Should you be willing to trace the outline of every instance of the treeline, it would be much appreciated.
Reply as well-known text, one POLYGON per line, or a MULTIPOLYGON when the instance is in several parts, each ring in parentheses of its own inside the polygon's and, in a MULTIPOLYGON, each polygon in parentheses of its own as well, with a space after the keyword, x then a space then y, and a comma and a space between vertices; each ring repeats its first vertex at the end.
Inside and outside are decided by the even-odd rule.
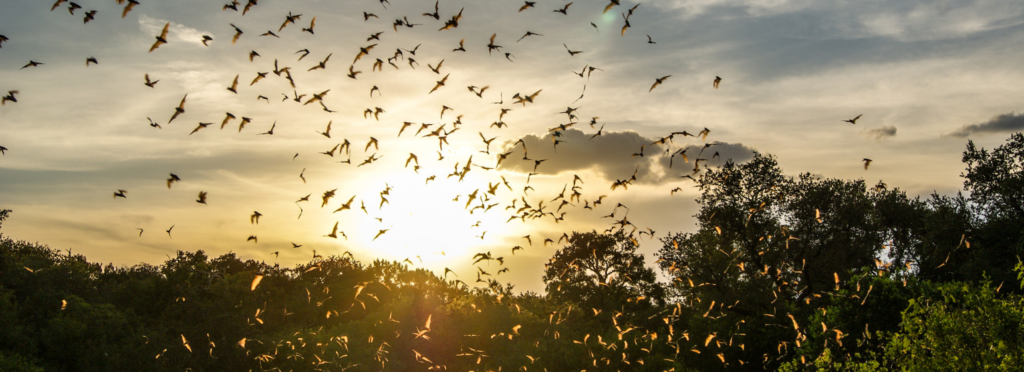
MULTIPOLYGON (((772 156, 757 155, 749 162, 709 170, 701 176, 697 232, 665 235, 654 265, 672 280, 664 284, 636 250, 639 236, 625 218, 614 233, 576 232, 543 271, 546 294, 516 293, 512 285, 491 280, 482 288, 471 288, 457 279, 393 262, 360 263, 350 256, 321 258, 289 269, 236 257, 233 253, 211 259, 201 250, 181 253, 158 266, 114 267, 0 235, 0 371, 576 371, 729 371, 762 370, 863 371, 1024 370, 1024 238, 1024 136, 1018 133, 993 151, 969 145, 964 153, 964 194, 916 198, 883 184, 870 186, 859 180, 818 179, 808 174, 787 177, 772 156)), ((1 211, 0 224, 10 212, 1 211)))

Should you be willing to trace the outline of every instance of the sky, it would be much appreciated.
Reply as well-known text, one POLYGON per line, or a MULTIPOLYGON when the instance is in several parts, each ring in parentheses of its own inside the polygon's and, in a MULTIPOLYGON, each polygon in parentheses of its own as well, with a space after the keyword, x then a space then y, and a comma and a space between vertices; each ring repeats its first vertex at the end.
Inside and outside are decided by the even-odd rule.
MULTIPOLYGON (((686 176, 704 143, 716 144, 700 155, 704 167, 749 160, 754 152, 775 155, 786 174, 885 182, 912 195, 953 194, 962 188, 960 156, 968 140, 990 149, 1024 127, 1024 3, 1011 1, 624 0, 606 12, 601 1, 568 2, 539 0, 523 11, 524 1, 438 1, 439 20, 421 14, 435 10, 430 1, 261 1, 244 14, 205 0, 143 0, 122 18, 124 6, 110 0, 78 0, 81 10, 29 0, 0 3, 0 92, 19 91, 0 111, 0 208, 14 210, 2 233, 117 265, 158 264, 182 249, 292 265, 349 251, 360 261, 404 260, 439 273, 449 267, 470 285, 475 284, 472 256, 481 251, 504 257, 509 271, 496 278, 523 291, 543 291, 543 265, 562 244, 542 244, 574 231, 604 230, 623 217, 656 237, 695 230, 696 190, 686 176), (536 219, 513 219, 525 202, 555 214, 536 219), (667 144, 652 144, 674 132, 696 133, 708 129, 707 139, 677 135, 667 144), (167 42, 149 52, 164 25, 169 23, 167 42), (675 157, 670 168, 667 153, 686 148, 690 162, 675 157), (638 179, 627 189, 610 187, 635 172, 638 179), (576 185, 581 198, 562 206, 561 191, 567 199, 576 185), (457 28, 437 30, 462 10, 457 28), (532 102, 516 103, 512 96, 537 93, 532 102), (167 123, 184 96, 186 111, 167 123), (349 150, 322 155, 347 139, 349 150), (295 83, 273 73, 276 62, 295 83), (289 12, 302 16, 280 30, 289 12), (168 189, 166 180, 172 172, 182 178, 168 189), (368 109, 382 108, 376 119, 363 113, 368 109), (501 49, 487 53, 490 36, 501 49), (376 45, 354 63, 361 47, 376 45), (228 111, 238 117, 220 128, 228 111), (339 238, 326 237, 337 222, 339 238), (127 190, 126 198, 110 197, 117 190, 127 190), (316 17, 313 33, 301 31, 316 17), (257 225, 250 220, 254 210, 262 214, 257 225), (227 90, 238 75, 237 94, 227 90), (352 197, 351 209, 335 211, 352 197), (324 91, 322 103, 307 101, 324 91), (336 189, 324 207, 323 194, 336 189), (874 159, 867 171, 861 159, 874 159), (206 205, 195 202, 206 191, 206 205), (144 86, 146 74, 157 84, 144 86), (242 116, 252 120, 239 129, 242 116)), ((650 265, 661 243, 645 235, 640 247, 650 265)), ((493 263, 482 267, 493 274, 501 267, 493 263)))

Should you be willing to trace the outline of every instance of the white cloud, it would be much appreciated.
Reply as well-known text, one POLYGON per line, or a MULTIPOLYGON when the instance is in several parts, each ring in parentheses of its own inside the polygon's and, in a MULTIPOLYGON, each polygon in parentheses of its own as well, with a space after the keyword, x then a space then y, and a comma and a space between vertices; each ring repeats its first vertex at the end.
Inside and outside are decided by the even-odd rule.
MULTIPOLYGON (((168 42, 182 42, 194 44, 203 47, 202 40, 203 35, 208 35, 211 33, 186 26, 179 23, 170 22, 168 33, 168 42)), ((155 36, 159 35, 163 28, 169 21, 150 17, 142 14, 139 18, 139 23, 140 29, 143 33, 155 36)))
MULTIPOLYGON (((857 16, 853 28, 855 32, 853 36, 881 36, 906 41, 948 39, 967 36, 981 32, 1018 25, 1024 23, 1024 3, 986 0, 966 0, 962 1, 948 0, 939 2, 931 1, 906 1, 895 4, 889 3, 875 3, 857 16)), ((842 10, 854 10, 851 5, 842 10)))
POLYGON ((796 24, 809 27, 792 27, 800 30, 799 38, 852 39, 882 37, 905 41, 936 40, 963 37, 982 32, 1024 24, 1024 2, 993 0, 949 0, 939 1, 923 0, 887 1, 815 1, 793 0, 664 0, 655 2, 655 6, 683 11, 682 16, 689 19, 697 17, 717 16, 724 19, 734 18, 738 15, 754 18, 781 16, 792 16, 801 18, 796 24))
POLYGON ((802 10, 810 6, 813 2, 805 0, 663 0, 653 2, 654 6, 679 9, 683 10, 688 17, 693 17, 707 13, 716 9, 722 9, 739 10, 750 16, 758 17, 775 15, 794 12, 802 10))

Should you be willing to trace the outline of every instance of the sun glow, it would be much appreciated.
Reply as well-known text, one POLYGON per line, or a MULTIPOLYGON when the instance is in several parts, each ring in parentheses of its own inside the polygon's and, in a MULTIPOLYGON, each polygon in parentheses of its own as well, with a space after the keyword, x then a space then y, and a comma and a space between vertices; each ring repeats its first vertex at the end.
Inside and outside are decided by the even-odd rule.
POLYGON ((343 221, 338 230, 350 230, 348 244, 367 248, 370 256, 399 261, 408 258, 418 264, 441 263, 469 257, 481 246, 507 233, 506 221, 508 213, 500 213, 511 201, 509 191, 504 185, 491 196, 486 188, 478 185, 496 181, 483 178, 481 172, 474 168, 460 183, 457 176, 447 177, 451 169, 421 169, 418 175, 410 165, 408 171, 388 177, 388 181, 361 187, 350 211, 344 213, 367 214, 370 218, 355 218, 346 226, 343 221), (423 182, 431 174, 436 175, 435 181, 423 182), (366 213, 359 208, 360 202, 366 206, 366 213), (476 196, 471 202, 469 196, 476 191, 476 196), (488 206, 493 210, 483 213, 488 206))

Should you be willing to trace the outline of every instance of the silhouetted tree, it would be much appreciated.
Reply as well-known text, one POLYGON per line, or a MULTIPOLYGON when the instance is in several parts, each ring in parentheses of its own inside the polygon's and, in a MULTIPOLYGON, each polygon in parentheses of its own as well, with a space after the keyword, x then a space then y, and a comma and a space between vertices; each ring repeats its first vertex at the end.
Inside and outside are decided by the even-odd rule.
POLYGON ((921 272, 924 278, 939 280, 963 280, 981 282, 987 278, 997 283, 1015 281, 1013 270, 1014 258, 1024 256, 1024 134, 1015 133, 1006 142, 991 151, 977 148, 970 140, 962 157, 967 169, 961 175, 964 179, 964 191, 968 193, 968 197, 942 198, 936 204, 944 210, 943 221, 934 223, 936 235, 943 234, 942 239, 928 241, 931 245, 922 249, 921 272), (952 222, 944 227, 942 222, 952 222))
POLYGON ((611 234, 601 234, 596 232, 574 233, 569 237, 568 246, 556 252, 545 268, 544 280, 549 296, 558 301, 570 301, 586 308, 618 310, 625 308, 635 310, 643 307, 662 304, 664 300, 664 290, 656 281, 656 276, 653 270, 645 266, 643 255, 636 253, 637 243, 633 238, 621 231, 611 234))
POLYGON ((969 140, 962 160, 967 166, 966 172, 960 175, 965 179, 964 189, 970 193, 972 201, 976 202, 984 211, 989 218, 996 218, 1003 217, 1019 221, 1024 220, 1024 134, 1019 132, 1012 135, 1006 143, 991 151, 977 148, 973 142, 969 140))
MULTIPOLYGON (((1012 258, 1023 253, 1024 136, 1017 134, 991 152, 967 144, 965 194, 918 200, 881 183, 869 188, 862 180, 819 179, 808 174, 786 177, 773 157, 757 154, 746 164, 728 163, 701 176, 697 232, 666 235, 657 262, 672 281, 662 286, 637 250, 637 241, 623 230, 612 233, 574 233, 544 269, 547 295, 514 293, 512 285, 491 279, 485 287, 472 289, 424 270, 380 259, 364 265, 350 256, 322 258, 289 268, 238 258, 234 253, 210 258, 204 251, 180 252, 162 264, 119 267, 89 262, 86 258, 0 235, 0 370, 35 372, 45 370, 103 371, 336 370, 636 370, 834 370, 838 371, 1020 369, 1024 347, 1021 289, 1012 258), (262 284, 251 286, 258 274, 262 284)), ((0 210, 0 225, 11 211, 0 210)))
MULTIPOLYGON (((793 326, 822 303, 820 298, 837 289, 836 280, 844 281, 852 275, 877 269, 892 270, 891 266, 878 260, 886 246, 910 244, 924 214, 925 203, 907 198, 899 189, 890 190, 881 184, 870 189, 860 180, 820 179, 804 173, 794 179, 783 175, 774 157, 755 154, 751 161, 741 164, 731 162, 702 174, 698 184, 702 192, 698 215, 698 232, 676 234, 663 239, 663 246, 658 253, 660 266, 673 278, 674 289, 692 313, 689 323, 700 322, 702 331, 732 340, 731 347, 721 350, 725 357, 763 364, 760 368, 777 368, 773 358, 758 360, 754 356, 787 354, 792 348, 780 348, 781 343, 806 337, 805 330, 793 326)), ((721 367, 716 353, 702 353, 704 368, 721 367)), ((698 350, 707 346, 697 342, 698 350)))

